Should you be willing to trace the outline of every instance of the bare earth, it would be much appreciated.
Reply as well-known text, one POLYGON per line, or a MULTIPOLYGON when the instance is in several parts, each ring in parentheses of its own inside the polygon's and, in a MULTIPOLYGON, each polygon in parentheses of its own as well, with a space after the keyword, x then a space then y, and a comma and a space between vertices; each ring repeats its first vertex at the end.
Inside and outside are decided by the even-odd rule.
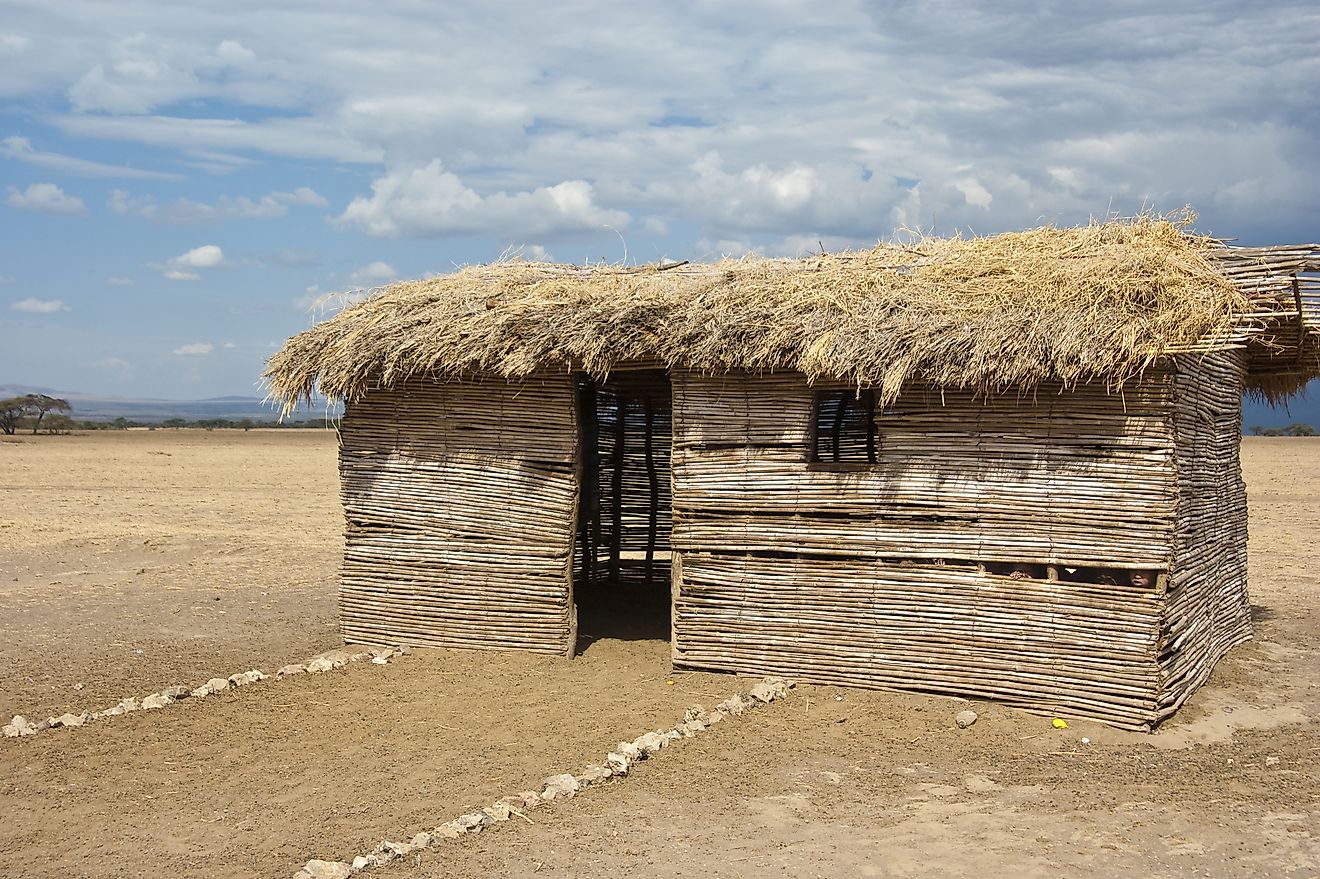
MULTIPOLYGON (((1058 732, 1044 718, 983 703, 937 697, 812 687, 667 750, 627 779, 371 874, 396 877, 541 876, 1041 876, 1320 876, 1320 657, 1316 535, 1320 533, 1320 440, 1250 438, 1243 453, 1251 506, 1251 576, 1258 639, 1234 651, 1188 707, 1153 736, 1119 732, 1081 720, 1058 732), (970 705, 982 715, 972 729, 956 730, 952 715, 970 705)), ((290 876, 307 858, 350 859, 385 838, 401 839, 561 771, 579 771, 623 739, 679 721, 686 705, 715 703, 745 684, 728 676, 671 673, 665 641, 601 637, 576 660, 424 650, 391 664, 299 677, 26 739, 0 739, 0 876, 290 876)), ((336 645, 334 587, 340 528, 332 432, 143 432, 0 441, 0 714, 41 718, 255 667, 268 671, 336 645)))

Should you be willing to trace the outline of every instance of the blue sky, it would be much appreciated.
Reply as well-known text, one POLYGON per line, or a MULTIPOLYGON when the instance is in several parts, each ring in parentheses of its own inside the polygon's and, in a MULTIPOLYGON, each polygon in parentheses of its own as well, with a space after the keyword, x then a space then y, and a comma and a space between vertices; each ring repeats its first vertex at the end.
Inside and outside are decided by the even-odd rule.
POLYGON ((255 393, 263 361, 285 338, 316 320, 309 308, 324 295, 496 259, 508 250, 561 261, 703 259, 752 251, 794 255, 819 247, 865 247, 903 227, 984 233, 1140 210, 1195 206, 1201 230, 1255 244, 1320 239, 1314 196, 1320 189, 1320 8, 1310 2, 1251 7, 1239 2, 1046 4, 717 2, 420 4, 413 2, 174 3, 0 0, 0 381, 104 394, 183 398, 255 393))

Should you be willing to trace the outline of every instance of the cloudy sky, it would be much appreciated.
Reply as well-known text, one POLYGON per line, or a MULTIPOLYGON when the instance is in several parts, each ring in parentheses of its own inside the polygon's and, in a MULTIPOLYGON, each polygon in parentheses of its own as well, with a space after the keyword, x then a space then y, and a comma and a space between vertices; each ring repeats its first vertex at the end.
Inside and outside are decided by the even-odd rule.
POLYGON ((414 0, 167 3, 126 0, 0 1, 0 381, 106 394, 184 398, 255 393, 263 361, 282 340, 316 319, 309 308, 325 294, 495 259, 509 249, 559 261, 701 259, 753 251, 780 254, 869 245, 902 227, 982 233, 1192 204, 1202 230, 1252 243, 1320 239, 1315 193, 1320 192, 1320 8, 1314 3, 1169 2, 1025 3, 699 3, 507 2, 428 4, 414 0))

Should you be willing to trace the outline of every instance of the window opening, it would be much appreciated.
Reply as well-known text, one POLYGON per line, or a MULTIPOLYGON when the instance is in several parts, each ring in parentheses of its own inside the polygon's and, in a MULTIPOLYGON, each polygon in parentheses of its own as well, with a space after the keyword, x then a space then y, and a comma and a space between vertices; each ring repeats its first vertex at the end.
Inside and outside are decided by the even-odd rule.
POLYGON ((875 417, 876 411, 876 399, 874 390, 864 389, 860 391, 842 390, 819 391, 814 395, 813 410, 811 462, 817 464, 848 466, 874 465, 877 461, 878 433, 875 417))

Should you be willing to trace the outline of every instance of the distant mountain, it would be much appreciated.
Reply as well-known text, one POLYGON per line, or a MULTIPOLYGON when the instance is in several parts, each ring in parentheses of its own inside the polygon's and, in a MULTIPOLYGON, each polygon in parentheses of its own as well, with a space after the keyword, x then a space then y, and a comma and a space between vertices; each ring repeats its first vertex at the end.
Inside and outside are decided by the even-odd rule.
POLYGON ((1249 431, 1254 425, 1265 428, 1284 427, 1299 423, 1309 424, 1320 431, 1320 400, 1300 396, 1289 401, 1286 406, 1272 407, 1266 404, 1244 401, 1243 408, 1243 421, 1244 431, 1249 431))
MULTIPOLYGON (((157 423, 176 418, 192 421, 211 419, 273 421, 279 417, 279 408, 256 397, 231 396, 194 400, 139 399, 63 391, 42 387, 0 383, 0 399, 29 394, 44 394, 67 400, 73 407, 72 417, 77 420, 110 421, 121 417, 131 421, 157 423)), ((323 404, 316 408, 301 407, 289 416, 289 421, 324 419, 327 410, 323 404)), ((341 410, 335 406, 330 413, 336 417, 341 410)))
MULTIPOLYGON (((109 421, 122 417, 132 421, 159 422, 174 418, 190 420, 214 419, 270 421, 278 418, 278 409, 256 397, 228 396, 189 401, 128 398, 59 391, 51 388, 0 383, 0 399, 34 393, 46 394, 68 400, 74 408, 73 417, 80 420, 109 421)), ((1255 425, 1263 428, 1284 427, 1297 423, 1307 423, 1320 430, 1320 399, 1297 397, 1286 406, 1275 407, 1253 402, 1243 402, 1243 431, 1249 431, 1255 425)), ((326 417, 326 406, 322 403, 316 407, 299 407, 289 420, 313 420, 326 417)), ((330 413, 336 417, 340 414, 340 407, 334 407, 330 413)))

